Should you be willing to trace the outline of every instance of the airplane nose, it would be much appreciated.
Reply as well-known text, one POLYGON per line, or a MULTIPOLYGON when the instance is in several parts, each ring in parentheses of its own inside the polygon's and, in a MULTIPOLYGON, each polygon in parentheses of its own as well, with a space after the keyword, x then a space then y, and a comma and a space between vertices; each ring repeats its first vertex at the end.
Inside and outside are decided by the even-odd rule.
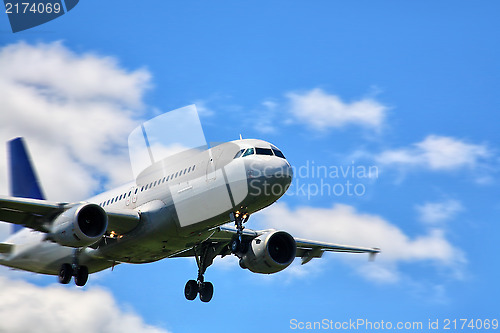
POLYGON ((283 185, 289 187, 287 186, 291 183, 293 176, 293 171, 290 165, 287 161, 283 161, 282 165, 278 168, 276 170, 273 176, 274 180, 279 183, 283 184, 283 185))
POLYGON ((292 181, 293 175, 293 171, 289 163, 285 160, 281 160, 279 164, 274 166, 274 167, 268 178, 270 184, 274 194, 278 194, 277 196, 279 197, 284 194, 290 185, 292 181))

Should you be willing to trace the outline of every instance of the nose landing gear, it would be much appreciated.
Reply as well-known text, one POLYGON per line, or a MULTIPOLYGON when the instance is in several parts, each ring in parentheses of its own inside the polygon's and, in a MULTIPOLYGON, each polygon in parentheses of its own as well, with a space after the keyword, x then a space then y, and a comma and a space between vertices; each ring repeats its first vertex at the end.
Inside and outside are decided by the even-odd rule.
POLYGON ((246 213, 241 213, 238 211, 230 214, 230 220, 235 223, 237 231, 236 235, 233 238, 230 243, 230 249, 233 254, 246 252, 246 244, 242 240, 242 236, 244 228, 243 224, 248 221, 249 215, 246 213))

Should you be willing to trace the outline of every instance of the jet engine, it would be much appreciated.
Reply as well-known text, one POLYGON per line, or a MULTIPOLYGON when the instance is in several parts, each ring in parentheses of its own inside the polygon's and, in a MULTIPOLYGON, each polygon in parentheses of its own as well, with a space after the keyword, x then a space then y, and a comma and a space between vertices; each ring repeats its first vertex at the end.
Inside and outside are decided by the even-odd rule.
POLYGON ((87 203, 77 205, 65 211, 54 220, 52 227, 52 231, 47 238, 61 245, 75 248, 88 246, 93 244, 100 240, 103 235, 106 231, 108 223, 107 215, 101 206, 94 204, 87 203))
POLYGON ((293 237, 289 234, 283 231, 271 231, 253 239, 248 246, 248 250, 240 257, 240 265, 242 268, 246 268, 255 273, 270 274, 278 272, 284 269, 290 265, 296 256, 296 243, 293 237))

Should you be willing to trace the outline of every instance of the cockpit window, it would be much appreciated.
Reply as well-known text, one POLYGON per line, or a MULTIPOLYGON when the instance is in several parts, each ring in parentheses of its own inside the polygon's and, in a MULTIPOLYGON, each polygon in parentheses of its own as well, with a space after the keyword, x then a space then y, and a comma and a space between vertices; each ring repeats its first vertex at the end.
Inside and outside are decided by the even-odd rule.
POLYGON ((283 153, 278 149, 274 149, 273 147, 273 151, 276 156, 281 158, 285 159, 285 157, 283 153))
POLYGON ((268 148, 255 148, 257 156, 258 155, 265 155, 272 156, 273 154, 272 150, 268 148))
POLYGON ((242 150, 238 151, 234 157, 234 159, 235 159, 241 156, 242 154, 245 150, 246 149, 240 149, 242 150))
POLYGON ((241 157, 245 157, 246 156, 255 154, 260 155, 272 156, 274 155, 281 158, 285 159, 285 157, 281 151, 277 148, 273 146, 272 145, 272 149, 266 148, 249 148, 238 151, 234 157, 234 159, 241 157))
POLYGON ((253 155, 254 153, 254 148, 248 148, 243 155, 243 157, 250 155, 253 155))

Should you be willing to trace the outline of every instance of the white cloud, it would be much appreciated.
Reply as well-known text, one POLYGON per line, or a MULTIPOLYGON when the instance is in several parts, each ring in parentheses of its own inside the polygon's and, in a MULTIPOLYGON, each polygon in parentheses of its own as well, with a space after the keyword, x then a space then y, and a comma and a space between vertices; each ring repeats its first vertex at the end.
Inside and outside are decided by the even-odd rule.
POLYGON ((481 160, 490 157, 491 153, 487 146, 469 143, 455 138, 435 135, 429 135, 423 141, 413 144, 411 147, 385 151, 376 156, 376 161, 381 164, 391 166, 402 166, 421 167, 433 170, 450 170, 462 168, 475 168, 481 160))
POLYGON ((21 42, 3 47, 0 53, 0 63, 2 70, 2 79, 12 81, 23 86, 43 90, 50 96, 84 101, 104 99, 104 101, 127 105, 139 106, 142 102, 142 87, 149 84, 150 76, 147 71, 141 70, 129 72, 119 66, 116 58, 89 54, 78 55, 67 48, 60 42, 32 45, 21 42))
MULTIPOLYGON (((111 187, 130 180, 132 176, 127 148, 127 137, 142 115, 142 96, 150 84, 150 74, 142 69, 131 71, 122 68, 114 58, 90 54, 76 54, 60 43, 40 44, 32 45, 21 42, 0 48, 0 98, 2 105, 0 116, 0 143, 18 136, 25 136, 35 164, 48 198, 54 200, 82 200, 105 185, 111 187)), ((4 149, 0 149, 0 191, 6 194, 6 154, 4 149)))
POLYGON ((197 100, 192 104, 195 104, 199 115, 201 116, 199 117, 211 117, 215 115, 216 113, 213 109, 207 106, 207 102, 202 100, 197 100))
POLYGON ((331 128, 338 128, 350 125, 358 125, 369 128, 375 129, 379 129, 383 126, 388 108, 375 100, 370 98, 366 98, 348 103, 343 101, 339 96, 328 94, 321 89, 318 88, 302 93, 287 93, 290 104, 290 110, 296 119, 316 129, 323 130, 331 128))
POLYGON ((417 205, 416 209, 419 214, 419 218, 422 222, 430 224, 438 224, 449 220, 455 217, 459 212, 463 210, 462 204, 456 200, 448 200, 440 202, 427 202, 421 205, 417 205))
POLYGON ((110 293, 102 289, 93 288, 86 291, 74 288, 70 289, 58 286, 39 287, 27 282, 0 277, 0 332, 49 332, 53 333, 62 332, 95 332, 116 333, 133 332, 164 333, 166 330, 148 325, 136 313, 122 310, 110 293))
POLYGON ((277 120, 279 113, 279 107, 278 103, 270 100, 267 100, 261 103, 261 105, 264 111, 253 111, 253 117, 255 120, 253 123, 253 128, 259 132, 263 134, 267 135, 278 132, 280 128, 280 124, 277 120))
POLYGON ((436 228, 429 229, 419 235, 411 237, 405 234, 400 228, 379 216, 357 212, 354 207, 337 203, 331 208, 323 208, 301 207, 291 210, 286 204, 278 203, 259 214, 263 226, 285 230, 297 237, 336 243, 362 246, 367 247, 379 247, 383 250, 374 263, 363 264, 356 259, 360 255, 352 254, 336 254, 336 256, 356 265, 364 277, 385 282, 394 282, 399 280, 400 276, 398 265, 403 263, 424 262, 431 262, 455 270, 465 262, 463 253, 446 239, 444 231, 436 228))

